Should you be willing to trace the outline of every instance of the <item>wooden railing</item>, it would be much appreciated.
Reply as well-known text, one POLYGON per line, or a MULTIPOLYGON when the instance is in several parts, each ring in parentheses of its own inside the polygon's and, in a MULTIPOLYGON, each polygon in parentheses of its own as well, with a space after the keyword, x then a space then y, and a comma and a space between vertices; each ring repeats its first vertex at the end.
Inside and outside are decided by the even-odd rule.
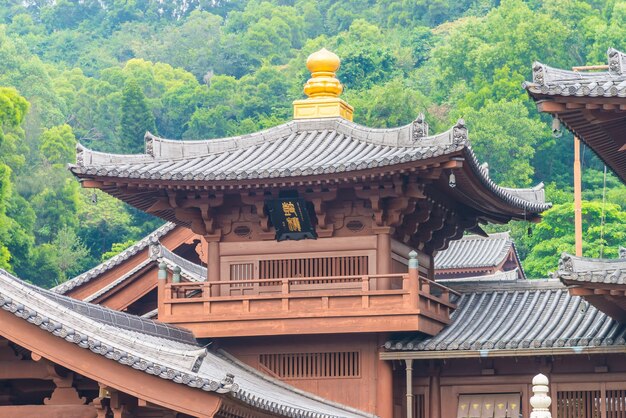
MULTIPOLYGON (((352 276, 306 277, 221 281, 191 282, 172 283, 166 280, 159 280, 159 320, 175 323, 202 322, 212 323, 228 321, 275 320, 325 318, 351 318, 369 316, 378 318, 378 329, 384 327, 385 318, 396 320, 403 315, 415 317, 421 315, 442 326, 449 322, 449 315, 455 306, 450 299, 454 291, 433 281, 418 275, 418 269, 410 269, 406 274, 383 274, 352 276)), ((399 325, 395 325, 395 331, 404 330, 399 325)))

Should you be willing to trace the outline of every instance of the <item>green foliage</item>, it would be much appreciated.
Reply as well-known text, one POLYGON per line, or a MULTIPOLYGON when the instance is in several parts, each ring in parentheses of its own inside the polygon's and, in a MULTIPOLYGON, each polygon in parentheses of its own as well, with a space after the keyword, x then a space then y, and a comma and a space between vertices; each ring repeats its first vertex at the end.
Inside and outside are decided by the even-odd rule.
POLYGON ((125 86, 123 91, 120 127, 120 139, 122 142, 122 147, 129 153, 139 153, 143 152, 144 145, 143 136, 148 131, 156 133, 156 129, 154 117, 149 107, 145 96, 136 80, 130 80, 125 86))
POLYGON ((89 251, 76 234, 72 228, 64 227, 58 231, 56 238, 52 243, 54 250, 54 261, 61 273, 61 280, 63 281, 80 271, 76 268, 83 265, 85 259, 88 255, 89 251))
POLYGON ((136 243, 136 239, 131 239, 121 243, 113 243, 110 251, 104 252, 101 257, 101 261, 103 262, 111 258, 120 253, 131 246, 136 243))
MULTIPOLYGON (((343 58, 338 75, 345 87, 344 98, 355 107, 355 121, 373 127, 390 127, 410 123, 419 112, 425 112, 432 132, 447 130, 460 116, 466 120, 473 148, 481 160, 488 161, 492 178, 504 186, 526 186, 541 180, 547 183, 547 197, 557 205, 529 238, 525 222, 509 225, 532 275, 543 276, 556 262, 559 252, 574 245, 569 230, 558 229, 570 223, 572 136, 551 137, 548 116, 540 115, 519 84, 530 78, 531 63, 536 60, 561 68, 579 64, 604 64, 607 47, 626 49, 626 3, 612 0, 551 0, 526 2, 522 0, 318 0, 210 0, 134 1, 102 0, 10 1, 0 9, 0 87, 0 105, 0 266, 47 287, 99 261, 102 253, 114 252, 159 225, 159 221, 96 191, 82 190, 63 166, 73 160, 76 141, 96 150, 121 153, 143 152, 143 137, 147 130, 172 139, 201 139, 243 134, 274 126, 291 119, 292 101, 303 97, 301 87, 310 75, 303 64, 309 53, 326 46, 343 58), (71 248, 86 255, 73 265, 64 264, 58 253, 71 248)), ((604 195, 603 164, 589 151, 583 153, 583 197, 589 201, 586 230, 590 237, 590 255, 599 248, 598 207, 604 195)), ((608 216, 604 229, 605 255, 611 255, 622 236, 618 220, 626 208, 626 187, 608 173, 605 197, 608 216)))
POLYGON ((54 127, 46 130, 42 133, 40 150, 42 154, 50 164, 66 164, 74 160, 76 140, 70 126, 66 124, 54 127))
MULTIPOLYGON (((524 262, 524 267, 528 276, 535 278, 545 277, 549 271, 555 271, 558 263, 558 255, 563 252, 574 253, 574 216, 573 203, 564 203, 556 205, 545 213, 542 221, 533 227, 532 236, 525 239, 525 244, 530 250, 524 262)), ((583 248, 583 255, 590 257, 600 257, 613 258, 617 256, 618 247, 626 241, 626 211, 617 205, 608 203, 603 206, 601 201, 583 201, 582 210, 584 243, 583 248), (600 222, 604 211, 604 225, 600 222)))
POLYGON ((535 144, 541 140, 547 133, 543 125, 539 122, 528 118, 528 111, 524 104, 518 100, 509 101, 501 100, 497 102, 489 101, 478 110, 466 110, 464 114, 468 127, 470 140, 477 155, 489 164, 489 174, 497 183, 506 186, 524 187, 530 185, 533 174, 532 160, 535 152, 535 144))

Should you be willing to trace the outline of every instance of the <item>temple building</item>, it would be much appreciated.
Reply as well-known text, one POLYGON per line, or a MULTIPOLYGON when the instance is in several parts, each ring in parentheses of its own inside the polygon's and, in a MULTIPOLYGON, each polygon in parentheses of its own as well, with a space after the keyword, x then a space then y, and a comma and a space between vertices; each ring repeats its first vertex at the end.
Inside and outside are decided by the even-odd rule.
POLYGON ((487 280, 522 280, 526 279, 514 242, 507 231, 486 236, 476 235, 466 235, 456 241, 452 241, 447 249, 437 253, 434 258, 435 280, 439 282, 451 282, 487 280))
MULTIPOLYGON (((626 183, 626 54, 610 47, 607 53, 609 63, 605 66, 597 66, 600 71, 583 73, 574 71, 553 68, 541 63, 533 63, 533 81, 524 83, 524 87, 536 102, 539 110, 551 114, 591 148, 622 181, 626 183)), ((556 276, 569 288, 571 293, 583 297, 603 312, 620 321, 626 320, 626 304, 624 300, 624 273, 626 269, 624 249, 620 249, 620 259, 612 260, 586 258, 563 253, 556 276)))
POLYGON ((96 152, 80 146, 71 170, 85 188, 96 188, 169 222, 114 258, 47 292, 0 273, 0 355, 7 366, 0 397, 0 416, 66 416, 70 404, 75 417, 340 417, 425 418, 528 417, 532 377, 539 372, 550 375, 554 416, 579 417, 582 410, 600 418, 618 417, 626 397, 626 327, 557 280, 527 281, 508 233, 487 236, 480 226, 517 220, 538 222, 547 204, 542 185, 526 189, 503 188, 494 183, 473 153, 463 119, 442 133, 432 134, 422 114, 406 127, 375 129, 352 123, 353 108, 339 97, 343 87, 334 75, 340 64, 338 56, 323 49, 306 60, 311 77, 303 88, 308 98, 294 101, 294 120, 263 131, 231 138, 190 141, 162 139, 147 132, 145 154, 119 155, 96 152), (37 385, 21 385, 25 370, 37 385))
POLYGON ((615 173, 622 181, 626 182, 626 54, 611 47, 607 52, 608 64, 605 71, 583 72, 553 68, 538 62, 533 64, 533 81, 524 83, 525 87, 532 99, 536 101, 539 110, 551 114, 591 148, 615 173))

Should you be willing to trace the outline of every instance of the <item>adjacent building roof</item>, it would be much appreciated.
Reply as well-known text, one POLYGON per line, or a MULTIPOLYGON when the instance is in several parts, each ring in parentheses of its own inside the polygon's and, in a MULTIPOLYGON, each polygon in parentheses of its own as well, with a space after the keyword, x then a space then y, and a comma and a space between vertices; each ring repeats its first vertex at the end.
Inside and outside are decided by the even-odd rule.
POLYGON ((626 133, 626 54, 610 47, 608 51, 608 71, 587 72, 573 71, 553 68, 538 62, 533 64, 533 82, 524 82, 524 86, 533 99, 537 101, 539 109, 557 116, 571 131, 590 146, 622 180, 626 182, 626 133))
POLYGON ((189 331, 155 321, 126 314, 77 300, 42 289, 19 280, 5 271, 0 270, 0 307, 35 326, 49 332, 70 344, 75 344, 109 359, 150 374, 201 390, 215 392, 230 396, 246 404, 278 416, 301 417, 361 417, 369 415, 350 408, 330 402, 287 385, 256 371, 224 353, 210 351, 199 346, 189 331))
POLYGON ((566 284, 587 283, 593 283, 615 285, 622 285, 626 284, 626 257, 622 257, 617 259, 602 259, 578 257, 565 253, 563 253, 559 262, 559 268, 555 276, 566 284))
POLYGON ((434 259, 435 265, 435 269, 459 269, 489 267, 494 267, 499 265, 504 262, 514 244, 508 232, 495 233, 485 237, 477 235, 467 235, 458 240, 450 242, 446 250, 438 252, 434 259))
POLYGON ((620 324, 578 296, 572 296, 562 284, 555 280, 542 281, 518 281, 511 283, 477 283, 452 287, 461 293, 457 307, 452 316, 452 322, 440 333, 433 337, 415 334, 390 340, 384 346, 390 350, 415 352, 415 358, 429 358, 521 355, 560 354, 614 350, 626 350, 626 326, 620 324))
POLYGON ((179 267, 181 276, 187 281, 205 281, 207 277, 207 269, 203 266, 194 263, 170 251, 159 242, 151 242, 149 253, 145 260, 129 271, 103 287, 86 297, 81 299, 86 302, 92 302, 114 289, 120 286, 130 280, 147 267, 150 266, 157 267, 159 262, 164 262, 167 270, 173 272, 174 267, 179 267))
MULTIPOLYGON (((161 180, 173 185, 213 188, 247 187, 273 184, 280 178, 282 184, 299 184, 306 179, 350 179, 344 173, 379 173, 389 174, 400 172, 429 161, 458 159, 463 161, 479 186, 474 181, 465 183, 458 178, 457 189, 480 187, 483 191, 508 209, 488 209, 496 215, 506 216, 512 211, 517 218, 528 212, 531 217, 551 206, 545 203, 543 185, 528 189, 513 189, 500 187, 491 180, 486 169, 480 166, 470 146, 465 125, 462 120, 448 131, 432 136, 425 136, 422 125, 415 123, 394 129, 374 129, 361 126, 341 118, 294 120, 267 130, 247 135, 229 138, 193 141, 169 140, 146 134, 146 153, 139 155, 120 155, 101 153, 78 146, 77 163, 69 168, 79 179, 124 179, 150 188, 161 180)), ((146 192, 139 196, 129 195, 115 187, 102 184, 101 189, 132 204, 142 210, 148 210, 157 200, 157 196, 148 196, 146 192)), ((465 195, 475 189, 457 190, 451 189, 450 194, 456 194, 470 206, 476 206, 475 199, 468 201, 465 195)), ((173 213, 154 212, 167 220, 177 220, 173 213)))
POLYGON ((51 289, 54 293, 64 294, 79 286, 89 282, 115 267, 121 264, 136 254, 145 249, 152 243, 156 242, 165 235, 175 228, 175 224, 168 222, 123 251, 104 262, 81 274, 51 289))
POLYGON ((435 269, 436 281, 447 286, 453 285, 460 283, 494 282, 509 282, 516 281, 523 277, 523 273, 517 268, 506 271, 498 271, 494 273, 485 275, 476 275, 459 277, 441 278, 437 277, 437 271, 435 269))

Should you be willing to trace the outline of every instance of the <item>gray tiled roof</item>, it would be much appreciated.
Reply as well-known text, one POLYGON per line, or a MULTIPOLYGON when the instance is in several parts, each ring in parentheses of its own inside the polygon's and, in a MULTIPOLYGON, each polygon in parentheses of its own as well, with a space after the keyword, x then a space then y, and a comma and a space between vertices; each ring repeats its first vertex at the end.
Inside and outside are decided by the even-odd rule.
POLYGON ((626 97, 626 54, 611 48, 608 51, 609 71, 587 72, 580 72, 553 68, 537 62, 533 63, 533 83, 524 83, 524 87, 532 93, 546 95, 589 97, 626 97))
POLYGON ((189 281, 205 281, 208 276, 206 267, 195 263, 184 258, 172 252, 162 245, 159 243, 154 245, 151 251, 151 257, 164 261, 170 270, 177 266, 181 268, 181 275, 189 281))
POLYGON ((446 250, 438 252, 434 259, 435 265, 435 269, 456 269, 469 268, 494 267, 503 262, 513 244, 513 242, 508 232, 490 234, 488 238, 476 235, 467 235, 458 240, 449 242, 449 246, 446 250))
POLYGON ((570 295, 566 288, 556 280, 542 282, 528 281, 496 285, 492 284, 452 288, 462 292, 456 309, 452 315, 452 323, 434 337, 415 334, 387 341, 385 347, 391 350, 423 351, 431 353, 477 351, 490 355, 523 349, 537 349, 536 354, 540 354, 540 349, 571 348, 575 353, 586 347, 626 346, 626 327, 601 312, 580 297, 570 295))
POLYGON ((151 243, 155 242, 162 237, 175 228, 175 224, 168 222, 136 243, 108 260, 77 276, 51 289, 52 291, 60 294, 64 294, 75 288, 92 280, 116 266, 122 263, 136 254, 148 247, 151 243))
POLYGON ((79 146, 77 156, 77 164, 69 167, 78 177, 101 176, 134 179, 154 179, 176 181, 192 181, 215 182, 233 180, 252 180, 323 175, 397 165, 455 153, 463 156, 486 188, 511 205, 534 212, 542 211, 551 206, 545 203, 542 186, 531 189, 509 189, 498 186, 490 179, 486 170, 481 168, 470 146, 465 125, 462 119, 448 131, 432 136, 413 137, 414 124, 392 129, 371 129, 339 118, 295 120, 264 131, 237 137, 196 141, 181 141, 158 138, 150 134, 146 134, 146 153, 139 155, 118 155, 95 152, 79 146))
POLYGON ((622 180, 626 182, 626 153, 618 151, 625 145, 626 122, 623 117, 626 100, 626 54, 611 48, 608 52, 608 71, 573 71, 554 68, 537 62, 533 64, 533 82, 524 82, 523 86, 537 103, 540 110, 554 115, 577 137, 586 143, 622 180))
POLYGON ((554 276, 565 282, 581 282, 605 284, 618 285, 622 285, 626 284, 626 258, 610 259, 601 259, 578 257, 565 253, 563 253, 559 262, 559 267, 554 276))
POLYGON ((158 242, 150 244, 150 251, 147 258, 129 271, 87 297, 83 298, 83 301, 92 302, 101 296, 121 285, 125 283, 133 277, 140 271, 152 264, 156 265, 161 261, 165 262, 166 266, 170 271, 176 266, 181 268, 181 276, 188 281, 193 281, 197 282, 206 280, 207 274, 206 268, 183 258, 170 251, 158 242))
POLYGON ((364 417, 369 415, 350 408, 330 402, 287 385, 250 368, 224 353, 210 351, 198 345, 189 331, 147 319, 136 317, 69 298, 28 284, 0 269, 0 307, 54 335, 66 341, 120 363, 147 373, 201 390, 222 393, 254 407, 278 416, 299 417, 364 417), (228 376, 234 376, 234 383, 228 376))
POLYGON ((466 277, 444 278, 437 278, 436 281, 447 286, 462 283, 492 282, 498 283, 499 282, 509 282, 518 280, 521 276, 521 273, 519 269, 516 268, 511 270, 505 271, 498 271, 492 274, 486 275, 474 276, 466 277))

